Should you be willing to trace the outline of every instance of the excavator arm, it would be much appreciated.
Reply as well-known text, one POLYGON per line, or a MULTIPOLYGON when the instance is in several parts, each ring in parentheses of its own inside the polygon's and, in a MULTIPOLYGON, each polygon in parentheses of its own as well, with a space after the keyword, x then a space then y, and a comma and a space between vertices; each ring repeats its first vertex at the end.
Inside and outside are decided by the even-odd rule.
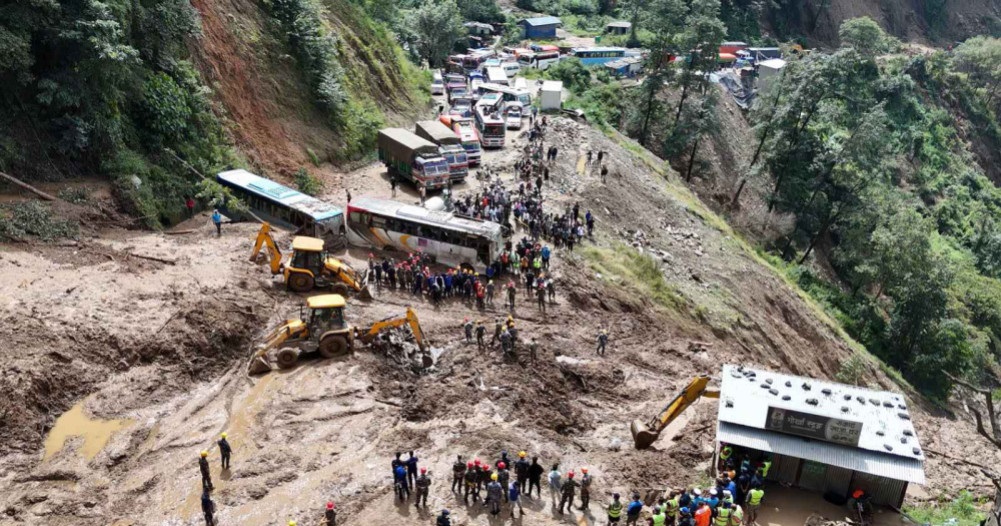
POLYGON ((636 420, 631 424, 631 430, 634 440, 636 449, 645 449, 651 445, 665 428, 701 397, 714 398, 719 398, 719 391, 706 389, 711 377, 707 376, 699 376, 694 379, 660 412, 654 418, 647 422, 636 420))
POLYGON ((255 262, 259 254, 263 247, 267 249, 269 260, 269 264, 272 274, 276 275, 282 272, 282 255, 271 234, 271 228, 269 223, 263 222, 257 236, 250 260, 255 262))
POLYGON ((357 292, 362 299, 371 299, 371 293, 368 287, 368 279, 369 281, 368 268, 360 272, 356 271, 344 261, 328 255, 323 262, 326 270, 350 288, 357 292))
POLYGON ((281 347, 287 342, 291 340, 300 340, 308 336, 308 326, 303 320, 297 319, 295 320, 288 320, 281 325, 271 330, 268 334, 263 337, 261 342, 251 358, 248 367, 249 374, 259 374, 270 371, 271 368, 267 356, 270 351, 281 347))
POLYGON ((378 334, 388 329, 401 327, 405 325, 409 326, 414 336, 415 341, 422 352, 427 352, 427 344, 416 313, 412 308, 408 307, 405 316, 385 319, 374 323, 367 329, 362 329, 357 333, 357 337, 367 344, 371 343, 378 334))

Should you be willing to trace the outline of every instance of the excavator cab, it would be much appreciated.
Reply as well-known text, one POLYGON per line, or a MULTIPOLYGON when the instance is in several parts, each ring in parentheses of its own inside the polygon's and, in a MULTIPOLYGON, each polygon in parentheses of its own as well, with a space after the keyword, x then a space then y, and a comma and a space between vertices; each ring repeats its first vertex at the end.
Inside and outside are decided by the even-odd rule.
POLYGON ((657 439, 662 431, 688 408, 702 397, 713 398, 719 398, 719 391, 706 389, 711 378, 708 376, 700 376, 695 378, 659 413, 653 419, 646 421, 637 419, 632 422, 630 428, 636 449, 645 449, 651 446, 657 439))

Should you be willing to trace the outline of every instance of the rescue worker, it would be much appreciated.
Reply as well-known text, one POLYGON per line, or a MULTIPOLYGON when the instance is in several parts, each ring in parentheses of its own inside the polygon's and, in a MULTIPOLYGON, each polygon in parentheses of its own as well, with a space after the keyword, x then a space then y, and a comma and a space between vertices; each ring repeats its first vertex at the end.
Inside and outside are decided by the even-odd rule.
POLYGON ((729 445, 724 445, 721 449, 719 455, 719 459, 718 470, 722 472, 728 464, 733 454, 733 448, 729 445))
POLYGON ((401 457, 402 453, 398 452, 395 453, 395 457, 391 462, 391 466, 394 471, 398 466, 403 465, 403 462, 400 457, 401 457))
POLYGON ((500 341, 500 337, 503 330, 503 326, 501 318, 497 317, 495 323, 495 329, 493 337, 491 343, 492 348, 495 344, 495 343, 500 341))
POLYGON ((653 507, 653 514, 651 518, 652 522, 651 521, 652 526, 664 526, 666 522, 666 515, 662 509, 658 506, 653 507))
POLYGON ((537 362, 538 346, 537 338, 533 336, 530 342, 529 347, 529 356, 532 362, 537 362))
POLYGON ((201 475, 203 491, 212 491, 214 488, 211 479, 209 464, 207 460, 208 453, 207 449, 200 452, 199 465, 201 475))
POLYGON ((462 483, 466 472, 467 466, 463 461, 461 455, 457 455, 457 459, 452 468, 453 470, 453 479, 451 487, 451 491, 454 492, 458 489, 461 494, 462 490, 462 483))
POLYGON ((331 501, 327 501, 324 517, 325 519, 325 526, 335 526, 336 522, 336 512, 334 503, 331 501))
MULTIPOLYGON (((497 463, 497 479, 501 486, 501 487, 505 489, 509 487, 510 477, 510 473, 507 469, 507 464, 502 461, 497 463)), ((509 500, 506 492, 505 491, 504 496, 505 503, 509 500)))
POLYGON ((638 493, 633 493, 631 501, 626 510, 627 518, 626 526, 636 526, 641 513, 642 512, 643 504, 638 493))
POLYGON ((509 485, 507 495, 508 502, 510 502, 511 508, 511 518, 514 518, 514 511, 516 505, 518 509, 521 517, 524 513, 520 498, 521 494, 520 484, 516 481, 512 481, 509 485))
POLYGON ((501 345, 503 354, 505 358, 508 358, 511 353, 512 347, 512 340, 510 331, 505 329, 501 334, 501 345))
POLYGON ((480 350, 485 350, 485 343, 484 339, 486 330, 484 325, 483 325, 482 321, 478 321, 475 329, 478 348, 480 350))
POLYGON ((448 509, 443 509, 441 513, 437 518, 436 522, 436 526, 451 526, 450 516, 449 518, 450 513, 448 509))
POLYGON ((214 503, 210 497, 209 490, 204 490, 201 499, 201 506, 206 522, 206 526, 214 526, 214 515, 216 508, 214 503))
POLYGON ((541 478, 544 472, 544 468, 538 461, 538 456, 533 457, 531 466, 529 466, 528 477, 528 490, 526 493, 530 496, 533 485, 536 489, 538 498, 541 498, 541 478))
POLYGON ((565 504, 568 512, 572 510, 572 503, 574 499, 576 488, 581 485, 573 479, 575 475, 573 471, 569 471, 567 474, 567 480, 562 483, 561 490, 561 499, 558 510, 560 514, 563 514, 563 508, 565 504))
POLYGON ((720 505, 713 522, 714 526, 730 526, 732 515, 732 510, 729 502, 724 501, 720 505))
POLYGON ((514 467, 516 483, 517 483, 520 491, 524 493, 528 482, 528 476, 530 465, 526 457, 527 453, 524 451, 519 451, 518 455, 519 459, 515 463, 514 467))
POLYGON ((680 514, 677 526, 694 526, 695 524, 688 507, 684 507, 680 508, 680 514))
POLYGON ((427 474, 427 468, 420 468, 420 473, 415 482, 416 490, 415 507, 420 507, 421 503, 426 509, 427 505, 427 499, 429 492, 429 488, 431 484, 431 480, 427 474))
POLYGON ((618 525, 621 515, 623 507, 622 503, 620 501, 620 497, 619 493, 613 493, 613 499, 607 509, 608 521, 609 525, 618 525))
POLYGON ((670 498, 665 503, 665 510, 667 517, 667 523, 671 526, 676 526, 680 508, 679 498, 678 497, 677 492, 672 492, 670 498))
POLYGON ((772 462, 770 458, 766 457, 763 461, 761 467, 761 475, 762 479, 766 478, 770 469, 772 462))
POLYGON ((592 477, 588 474, 588 468, 581 468, 582 476, 580 482, 580 487, 581 505, 579 509, 583 510, 589 508, 590 492, 590 487, 593 481, 592 477))
POLYGON ((401 463, 396 466, 393 471, 394 479, 394 485, 398 487, 398 495, 401 500, 405 500, 409 499, 410 490, 409 490, 407 470, 404 464, 401 463))
POLYGON ((211 218, 212 222, 217 230, 217 237, 221 237, 221 232, 222 216, 218 210, 219 209, 214 209, 211 218))
POLYGON ((546 293, 545 282, 540 280, 538 288, 536 286, 537 303, 539 308, 543 314, 546 314, 546 293))
POLYGON ((463 326, 465 336, 467 344, 472 343, 473 332, 474 324, 468 317, 464 319, 463 326))
POLYGON ((755 483, 752 488, 748 493, 746 499, 747 511, 746 515, 747 525, 753 525, 756 523, 757 515, 761 505, 764 496, 764 492, 761 488, 761 484, 755 483))
POLYGON ((479 500, 479 473, 473 462, 469 462, 464 476, 465 483, 464 502, 468 505, 469 501, 469 497, 472 493, 474 503, 479 500))
POLYGON ((407 472, 407 482, 411 490, 412 490, 417 477, 418 471, 418 458, 414 456, 414 451, 409 451, 409 457, 406 462, 407 472))
POLYGON ((487 502, 490 506, 490 514, 497 516, 500 512, 500 500, 504 492, 502 487, 498 480, 498 473, 493 473, 490 478, 491 482, 487 486, 487 502))
POLYGON ((607 345, 608 339, 608 334, 606 329, 601 329, 598 336, 598 343, 596 351, 598 355, 603 356, 607 345))
POLYGON ((735 526, 742 526, 744 519, 744 515, 741 506, 735 504, 731 506, 732 512, 732 519, 731 523, 735 526))
POLYGON ((227 471, 230 467, 230 458, 232 449, 227 440, 227 433, 223 432, 220 439, 217 443, 220 449, 221 457, 222 469, 227 471))
POLYGON ((700 501, 699 506, 694 515, 694 521, 697 526, 709 526, 712 512, 707 502, 703 500, 704 501, 700 501))
POLYGON ((558 464, 554 464, 548 475, 548 480, 550 492, 551 502, 555 505, 557 501, 557 497, 560 493, 562 484, 561 481, 561 475, 558 469, 558 464))

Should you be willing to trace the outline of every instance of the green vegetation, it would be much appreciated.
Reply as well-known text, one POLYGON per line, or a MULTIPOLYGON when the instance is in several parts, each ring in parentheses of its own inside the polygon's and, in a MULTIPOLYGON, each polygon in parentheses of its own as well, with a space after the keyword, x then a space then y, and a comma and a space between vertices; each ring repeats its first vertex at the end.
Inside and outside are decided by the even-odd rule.
MULTIPOLYGON (((974 74, 977 53, 910 58, 898 57, 877 63, 876 57, 894 44, 870 19, 846 21, 840 33, 845 47, 831 54, 817 53, 788 65, 776 96, 766 96, 753 115, 760 143, 760 167, 773 178, 769 208, 796 218, 793 231, 770 247, 787 260, 798 262, 787 272, 797 284, 820 302, 854 338, 927 395, 946 398, 953 384, 944 372, 981 382, 997 361, 1001 327, 997 311, 1001 304, 1001 261, 995 226, 1001 224, 1001 192, 980 170, 949 114, 956 111, 984 123, 976 140, 1000 145, 996 116, 991 107, 990 73, 974 74), (838 276, 835 283, 818 277, 806 264, 819 250, 838 276)), ((978 50, 990 46, 989 41, 979 41, 978 50)))
POLYGON ((982 502, 975 498, 971 492, 963 490, 954 500, 947 500, 941 497, 938 501, 916 506, 905 506, 903 510, 906 514, 916 520, 921 524, 951 524, 957 526, 978 526, 987 515, 981 509, 982 502))
POLYGON ((304 168, 299 168, 295 174, 294 178, 297 188, 302 192, 308 195, 315 196, 320 194, 323 189, 323 185, 321 181, 312 175, 304 168))
POLYGON ((75 222, 57 217, 48 206, 36 201, 28 201, 0 207, 0 240, 11 241, 23 241, 30 237, 34 237, 46 241, 77 236, 78 228, 75 222))
POLYGON ((588 245, 582 248, 582 254, 592 270, 601 274, 603 279, 615 281, 629 288, 637 289, 639 296, 649 298, 666 309, 677 311, 686 308, 688 302, 681 293, 665 280, 658 262, 648 255, 640 253, 631 247, 618 243, 609 248, 588 245))

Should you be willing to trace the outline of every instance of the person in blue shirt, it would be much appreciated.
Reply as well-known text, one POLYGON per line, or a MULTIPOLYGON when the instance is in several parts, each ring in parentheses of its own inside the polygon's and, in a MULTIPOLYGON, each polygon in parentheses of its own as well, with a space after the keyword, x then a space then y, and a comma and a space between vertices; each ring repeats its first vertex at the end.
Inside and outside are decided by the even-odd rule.
POLYGON ((212 221, 215 226, 217 230, 217 237, 221 236, 221 232, 222 216, 218 210, 219 209, 214 209, 211 217, 212 221))
POLYGON ((644 504, 640 500, 640 496, 637 492, 632 495, 632 500, 626 509, 627 519, 626 524, 635 526, 640 516, 644 504))
POLYGON ((715 511, 719 504, 718 492, 715 487, 710 490, 710 495, 708 499, 705 499, 705 501, 709 506, 711 510, 715 511))
POLYGON ((519 511, 520 516, 524 515, 523 509, 520 497, 519 481, 511 481, 509 485, 508 498, 511 508, 511 518, 514 518, 515 514, 514 511, 516 505, 519 511))
POLYGON ((692 497, 689 491, 683 488, 681 493, 678 497, 679 505, 681 507, 691 507, 693 503, 692 497))
POLYGON ((399 464, 393 469, 394 479, 394 485, 398 485, 399 496, 402 500, 408 500, 410 491, 409 489, 407 477, 407 469, 403 464, 399 464))
POLYGON ((550 249, 547 245, 542 247, 541 251, 542 263, 543 268, 548 271, 549 269, 549 261, 551 253, 550 249))

